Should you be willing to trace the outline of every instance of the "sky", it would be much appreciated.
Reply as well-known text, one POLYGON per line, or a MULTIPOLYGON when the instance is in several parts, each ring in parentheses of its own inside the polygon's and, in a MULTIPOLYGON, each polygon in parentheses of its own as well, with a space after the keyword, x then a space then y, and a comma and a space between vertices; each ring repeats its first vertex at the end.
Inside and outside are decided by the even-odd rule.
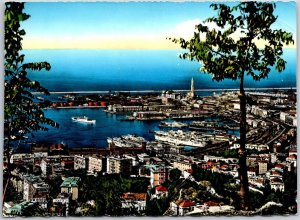
MULTIPOLYGON (((76 2, 29 2, 25 4, 25 12, 31 15, 29 19, 22 23, 22 27, 27 31, 23 41, 23 48, 26 49, 178 49, 179 45, 175 44, 165 38, 170 37, 183 37, 187 39, 192 36, 195 25, 216 13, 209 6, 210 2, 185 2, 183 3, 167 2, 76 2)), ((275 13, 279 17, 274 28, 280 28, 293 33, 296 39, 296 2, 277 2, 275 13)), ((234 5, 237 3, 228 3, 234 5)))

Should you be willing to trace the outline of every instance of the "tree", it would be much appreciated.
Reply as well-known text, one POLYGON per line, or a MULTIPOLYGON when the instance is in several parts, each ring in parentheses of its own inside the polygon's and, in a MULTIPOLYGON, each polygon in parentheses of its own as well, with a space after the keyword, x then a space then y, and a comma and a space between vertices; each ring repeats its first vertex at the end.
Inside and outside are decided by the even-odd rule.
POLYGON ((27 76, 27 71, 39 71, 43 69, 48 70, 51 68, 50 64, 46 62, 28 63, 24 63, 25 54, 21 54, 22 48, 22 41, 23 37, 26 33, 25 30, 20 28, 20 22, 27 20, 30 16, 23 12, 24 7, 24 3, 14 2, 7 2, 5 12, 5 60, 4 64, 5 72, 5 92, 4 115, 4 155, 6 156, 8 172, 8 177, 6 186, 4 187, 3 200, 5 197, 5 192, 10 179, 10 152, 11 148, 18 145, 22 139, 24 139, 26 134, 30 134, 34 131, 42 130, 47 131, 49 126, 57 127, 58 125, 53 121, 45 117, 41 105, 36 102, 33 92, 43 93, 49 95, 48 90, 42 87, 39 82, 30 80, 27 76))
POLYGON ((173 182, 179 180, 179 179, 181 175, 181 171, 180 170, 176 168, 177 169, 173 169, 170 171, 170 175, 168 176, 170 176, 170 180, 173 182))
POLYGON ((205 20, 203 24, 196 25, 194 35, 190 40, 180 39, 169 39, 180 44, 183 49, 189 50, 179 57, 186 59, 195 60, 202 63, 201 72, 212 74, 212 80, 221 81, 225 79, 240 80, 240 86, 239 96, 240 102, 240 142, 239 157, 240 194, 242 203, 241 206, 244 210, 250 209, 249 202, 249 194, 247 172, 245 143, 246 145, 246 97, 244 89, 244 81, 245 75, 251 76, 254 80, 258 81, 267 77, 272 68, 269 67, 274 66, 278 72, 284 71, 286 62, 282 58, 284 44, 289 44, 294 43, 292 34, 280 29, 276 30, 272 29, 272 24, 278 19, 273 13, 276 6, 274 3, 250 2, 244 2, 232 7, 222 4, 212 4, 211 7, 218 12, 217 16, 211 17, 205 20), (210 28, 206 25, 211 23, 217 28, 210 28))

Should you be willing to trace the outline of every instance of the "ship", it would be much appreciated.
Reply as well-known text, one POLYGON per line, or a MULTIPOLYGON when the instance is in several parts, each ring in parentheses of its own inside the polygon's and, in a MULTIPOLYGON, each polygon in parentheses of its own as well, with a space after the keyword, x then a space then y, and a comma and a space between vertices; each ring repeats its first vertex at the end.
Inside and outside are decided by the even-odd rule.
POLYGON ((96 123, 96 120, 88 118, 89 117, 83 116, 75 116, 77 117, 72 117, 72 120, 76 122, 79 122, 92 124, 96 123))
POLYGON ((218 130, 222 129, 222 125, 221 127, 217 122, 198 121, 193 121, 189 126, 190 129, 193 130, 201 130, 205 131, 214 130, 218 130))
POLYGON ((155 140, 172 144, 179 145, 195 147, 205 147, 206 145, 206 138, 200 134, 198 134, 194 132, 185 132, 181 130, 175 131, 171 130, 173 131, 166 132, 162 131, 155 131, 154 138, 155 136, 155 140))
POLYGON ((163 127, 178 128, 183 128, 188 126, 187 124, 179 122, 161 122, 159 125, 159 127, 163 127))

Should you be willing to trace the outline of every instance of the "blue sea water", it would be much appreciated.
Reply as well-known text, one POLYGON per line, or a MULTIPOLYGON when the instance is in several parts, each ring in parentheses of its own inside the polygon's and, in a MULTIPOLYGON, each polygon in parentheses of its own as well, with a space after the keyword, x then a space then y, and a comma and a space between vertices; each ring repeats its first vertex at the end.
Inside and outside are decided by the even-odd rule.
POLYGON ((139 121, 119 121, 123 116, 106 113, 101 108, 93 109, 85 108, 87 109, 51 109, 45 110, 45 116, 59 123, 59 128, 49 128, 49 131, 45 132, 36 132, 34 138, 30 137, 31 141, 38 141, 47 142, 50 144, 64 142, 70 147, 107 147, 107 137, 116 137, 128 134, 134 134, 142 136, 148 140, 153 140, 154 138, 153 134, 149 133, 149 130, 157 130, 158 128, 159 121, 149 121, 145 122, 139 121), (71 117, 76 116, 83 116, 83 115, 96 120, 96 124, 86 124, 72 121, 71 117))
MULTIPOLYGON (((169 89, 180 90, 186 90, 190 88, 190 79, 194 77, 196 89, 219 89, 238 88, 239 82, 228 80, 219 83, 211 81, 211 75, 199 73, 199 63, 179 59, 177 54, 181 51, 168 50, 67 50, 25 50, 26 62, 48 61, 52 67, 50 71, 34 72, 28 75, 33 80, 37 80, 50 91, 55 92, 86 91, 125 91, 148 90, 165 90, 169 89)), ((128 134, 135 134, 142 136, 148 140, 153 140, 153 134, 149 134, 149 130, 158 130, 158 121, 133 121, 127 122, 118 120, 120 116, 106 113, 101 109, 66 109, 52 110, 45 110, 45 115, 60 124, 60 129, 50 128, 49 132, 37 132, 32 140, 53 143, 65 142, 71 147, 83 147, 92 146, 103 147, 107 146, 107 137, 113 137, 128 134), (72 122, 71 117, 85 115, 98 121, 94 126, 72 122)), ((246 78, 245 87, 257 88, 292 87, 296 87, 296 50, 287 48, 284 52, 284 57, 288 63, 286 69, 283 73, 278 73, 274 70, 270 73, 269 78, 256 83, 248 77, 246 78)))
MULTIPOLYGON (((170 128, 160 128, 159 125, 160 121, 121 121, 120 119, 124 117, 123 115, 117 115, 104 112, 102 108, 80 108, 78 109, 48 109, 44 110, 45 116, 59 123, 59 128, 52 128, 51 126, 47 132, 41 131, 34 133, 34 137, 29 136, 29 142, 45 142, 51 144, 65 142, 70 148, 85 147, 107 147, 107 137, 117 137, 128 134, 135 134, 143 137, 148 141, 154 140, 154 135, 151 131, 164 130, 170 130, 170 128), (82 123, 72 121, 72 116, 83 116, 83 115, 96 120, 94 125, 82 123)), ((238 131, 230 131, 229 129, 228 134, 240 135, 238 131)), ((192 120, 186 120, 178 120, 181 122, 188 123, 192 120)), ((212 118, 207 120, 213 120, 212 118)))
MULTIPOLYGON (((196 89, 207 89, 216 88, 221 89, 238 88, 239 82, 225 79, 223 82, 213 82, 210 75, 198 72, 200 67, 198 63, 180 59, 177 55, 183 51, 177 50, 24 50, 26 61, 48 61, 52 67, 50 71, 34 72, 29 74, 30 78, 38 81, 50 91, 61 91, 65 92, 72 91, 113 91, 156 90, 165 90, 169 89, 180 90, 184 90, 189 89, 191 77, 194 77, 196 89)), ((268 78, 260 81, 253 81, 250 77, 246 77, 245 86, 253 88, 296 87, 296 49, 285 49, 283 57, 287 62, 286 69, 283 73, 279 73, 273 69, 268 78)))

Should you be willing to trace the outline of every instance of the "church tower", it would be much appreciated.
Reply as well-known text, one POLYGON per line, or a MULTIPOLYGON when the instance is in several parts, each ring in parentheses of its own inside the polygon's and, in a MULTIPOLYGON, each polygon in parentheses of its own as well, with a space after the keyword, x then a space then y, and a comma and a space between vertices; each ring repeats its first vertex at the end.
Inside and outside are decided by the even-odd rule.
POLYGON ((192 77, 191 82, 191 89, 188 95, 189 97, 189 98, 193 99, 195 95, 194 83, 194 79, 192 77))

